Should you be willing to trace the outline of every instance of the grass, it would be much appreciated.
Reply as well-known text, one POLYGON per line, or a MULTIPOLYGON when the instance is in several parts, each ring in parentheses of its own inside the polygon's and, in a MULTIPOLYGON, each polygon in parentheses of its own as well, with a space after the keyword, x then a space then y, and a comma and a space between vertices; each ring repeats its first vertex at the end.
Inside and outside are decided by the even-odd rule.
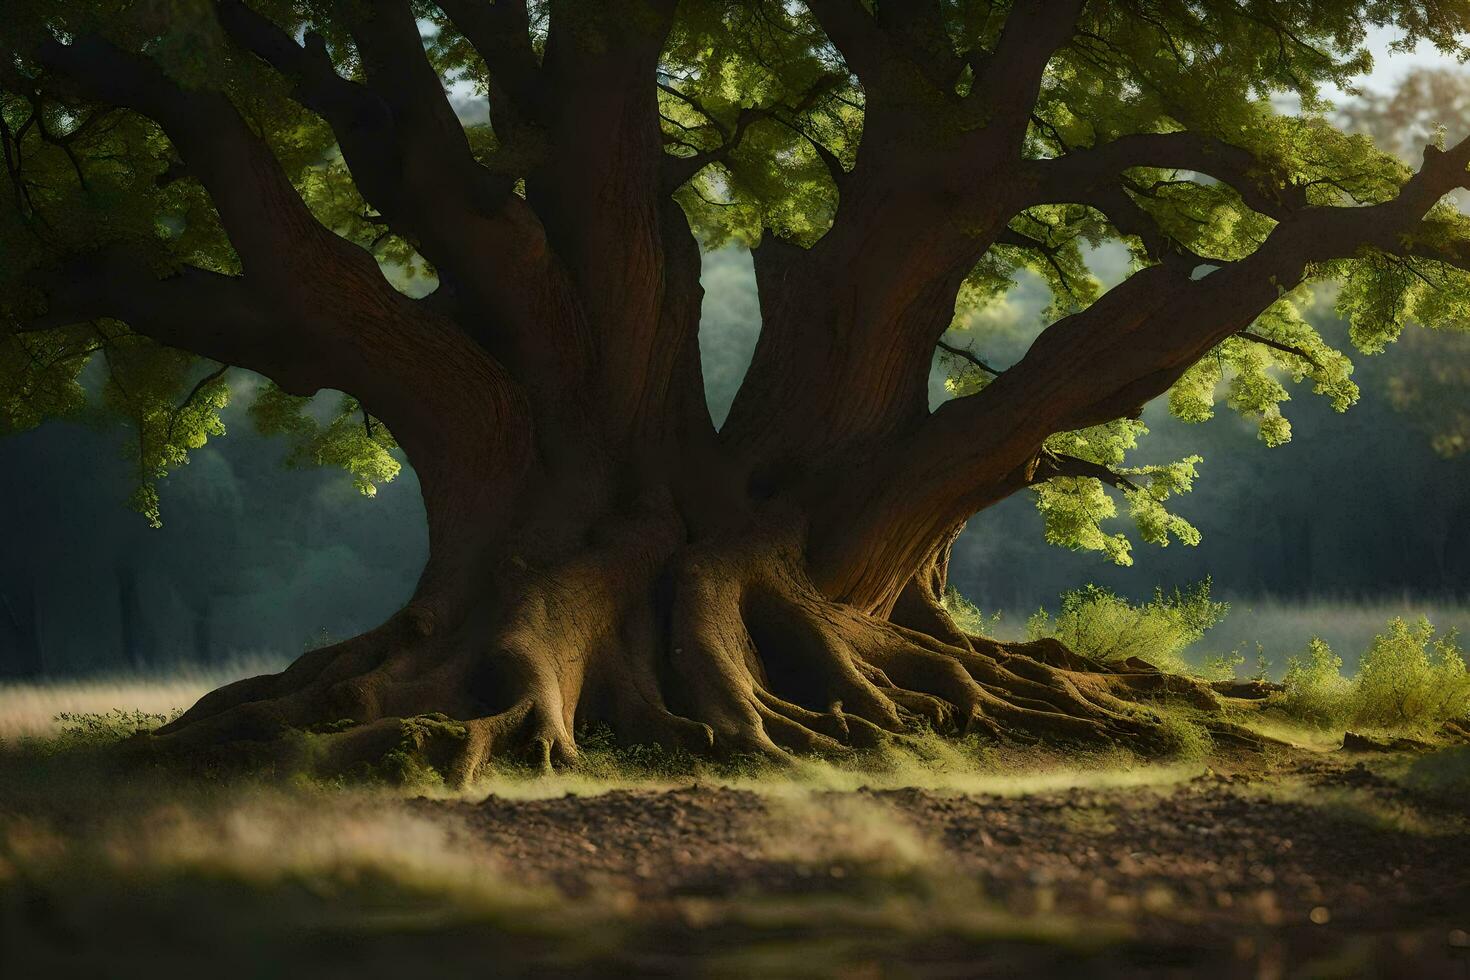
MULTIPOLYGON (((452 975, 493 962, 502 974, 601 975, 647 973, 639 958, 681 945, 717 974, 744 975, 768 967, 788 976, 806 962, 821 976, 832 963, 935 940, 1091 947, 1122 935, 1116 928, 1068 920, 1017 918, 949 871, 936 844, 861 794, 825 797, 825 790, 920 783, 965 791, 1023 792, 1071 783, 1065 771, 1021 772, 999 756, 924 738, 869 768, 809 759, 787 770, 660 757, 651 750, 623 752, 591 736, 581 766, 548 777, 512 768, 491 775, 430 809, 412 801, 417 791, 377 784, 170 770, 107 749, 157 716, 121 709, 61 722, 57 733, 0 746, 0 972, 19 964, 22 975, 164 976, 197 964, 202 942, 216 976, 278 976, 281 962, 299 963, 302 975, 343 975, 334 949, 368 976, 390 976, 420 970, 426 962, 452 975), (522 871, 480 842, 451 805, 495 794, 526 799, 676 785, 709 781, 755 791, 770 799, 772 821, 750 845, 749 860, 802 869, 812 893, 677 898, 675 910, 647 908, 615 882, 572 899, 524 881, 522 871)), ((1115 768, 1121 756, 1074 760, 1075 782, 1141 785, 1187 778, 1184 772, 1154 767, 1115 768)))
POLYGON ((184 664, 166 670, 0 683, 0 743, 24 737, 49 736, 61 731, 64 715, 100 715, 117 708, 152 715, 167 715, 183 711, 209 691, 245 676, 282 670, 286 663, 279 658, 261 656, 240 659, 208 668, 184 664))
MULTIPOLYGON (((145 705, 69 716, 0 747, 0 972, 18 962, 21 975, 157 976, 194 969, 203 957, 222 976, 281 976, 286 962, 304 976, 398 976, 432 967, 449 975, 493 967, 502 975, 643 975, 697 971, 715 976, 871 974, 882 963, 949 950, 955 956, 1015 957, 1015 973, 1130 943, 1131 920, 1175 915, 1178 900, 1159 890, 1114 895, 1126 910, 1113 919, 1077 919, 1054 909, 1044 882, 1027 893, 1028 912, 954 871, 943 845, 862 790, 926 789, 939 798, 966 793, 1014 797, 1072 791, 1072 803, 1050 812, 1108 848, 1120 825, 1092 794, 1128 789, 1130 806, 1149 807, 1221 762, 1197 718, 1184 711, 1162 711, 1175 754, 1166 764, 1146 763, 1122 749, 1086 752, 1006 747, 918 732, 885 750, 839 759, 803 759, 780 769, 750 758, 717 763, 647 747, 618 748, 606 732, 582 731, 578 765, 549 775, 516 766, 497 769, 466 790, 432 789, 440 804, 413 800, 422 789, 204 771, 187 776, 142 762, 122 766, 107 748, 180 707, 152 699, 145 705), (693 782, 753 791, 765 799, 771 817, 740 858, 764 869, 800 869, 801 891, 753 892, 644 900, 620 880, 595 884, 574 899, 536 884, 473 831, 471 806, 488 795, 524 800, 686 786, 693 782)), ((1360 792, 1296 796, 1334 821, 1352 821, 1396 834, 1441 832, 1360 792)), ((1470 799, 1470 749, 1402 763, 1401 782, 1448 801, 1470 799)), ((32 713, 74 703, 76 686, 63 686, 51 703, 37 686, 26 703, 32 713)), ((1255 778, 1270 779, 1272 761, 1261 760, 1255 778)))

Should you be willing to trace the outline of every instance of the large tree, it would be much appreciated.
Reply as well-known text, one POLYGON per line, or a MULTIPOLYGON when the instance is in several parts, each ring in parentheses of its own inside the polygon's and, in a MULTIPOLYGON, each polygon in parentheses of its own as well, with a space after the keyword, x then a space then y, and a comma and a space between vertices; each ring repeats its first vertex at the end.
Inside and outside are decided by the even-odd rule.
POLYGON ((0 221, 6 427, 82 408, 95 364, 103 407, 136 427, 140 509, 157 519, 156 480, 215 433, 234 367, 269 378, 252 409, 261 427, 294 439, 299 456, 348 466, 365 491, 392 473, 400 446, 421 478, 432 553, 411 603, 377 630, 208 695, 171 727, 172 739, 268 740, 288 729, 328 725, 341 746, 391 745, 407 718, 443 712, 448 766, 463 776, 494 755, 531 750, 552 761, 572 756, 580 723, 607 723, 623 740, 766 754, 870 743, 919 719, 946 730, 1151 740, 1157 727, 1136 699, 1164 694, 1215 703, 1209 689, 1137 666, 1106 668, 1051 644, 1002 644, 964 632, 941 604, 949 544, 970 514, 1033 487, 1056 541, 1126 555, 1126 542, 1099 527, 1121 494, 1148 541, 1193 534, 1163 503, 1192 479, 1192 464, 1122 468, 1143 404, 1166 393, 1181 417, 1207 418, 1219 389, 1274 442, 1286 438, 1281 375, 1308 380, 1341 407, 1356 399, 1346 356, 1326 346, 1296 311, 1304 283, 1335 280, 1361 349, 1380 349, 1407 321, 1458 323, 1470 299, 1470 226, 1441 198, 1469 181, 1470 142, 1429 149, 1418 173, 1328 123, 1318 88, 1346 84, 1366 67, 1365 26, 1390 24, 1401 41, 1461 51, 1470 3, 1105 0, 436 0, 18 0, 0 23, 0 132, 9 182, 0 221), (700 250, 733 238, 752 244, 762 320, 759 346, 724 426, 710 424, 699 362, 700 250), (950 328, 970 324, 1027 269, 1053 285, 1052 321, 1017 362, 1001 367, 950 328), (1104 293, 1088 273, 1084 248, 1110 238, 1132 249, 1133 275, 1104 293), (931 412, 926 390, 937 347, 955 363, 954 398, 931 412), (323 388, 348 394, 338 414, 323 419, 306 401, 323 388))

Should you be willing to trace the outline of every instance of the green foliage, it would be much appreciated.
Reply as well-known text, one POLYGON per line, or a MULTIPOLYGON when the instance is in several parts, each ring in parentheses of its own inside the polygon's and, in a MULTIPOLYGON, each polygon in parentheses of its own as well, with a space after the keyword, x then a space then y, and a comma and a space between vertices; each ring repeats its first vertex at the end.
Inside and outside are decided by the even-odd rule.
POLYGON ((1257 654, 1253 671, 1247 679, 1252 681, 1265 682, 1270 679, 1270 663, 1264 654, 1263 645, 1257 642, 1257 654))
POLYGON ((943 608, 960 628, 969 634, 984 635, 994 631, 1002 619, 1002 613, 998 612, 988 616, 954 587, 950 585, 941 601, 943 608))
POLYGON ((1330 728, 1342 723, 1346 717, 1351 685, 1340 673, 1342 662, 1319 637, 1310 639, 1305 655, 1288 658, 1283 683, 1285 690, 1280 703, 1281 709, 1293 718, 1324 728, 1330 728))
MULTIPOLYGON (((93 325, 16 336, 8 329, 45 313, 36 285, 65 255, 121 243, 163 275, 185 264, 234 273, 240 264, 205 188, 194 178, 173 179, 178 153, 157 124, 137 113, 95 106, 61 88, 41 86, 35 39, 98 33, 128 51, 144 52, 181 86, 223 92, 267 141, 305 202, 324 226, 374 254, 404 291, 427 290, 436 275, 409 242, 387 231, 355 185, 327 124, 292 99, 295 83, 229 43, 208 0, 145 0, 111 3, 12 0, 0 29, 0 112, 9 185, 0 199, 0 435, 84 411, 86 359, 99 353, 93 325)), ((1025 150, 1031 159, 1056 156, 1132 134, 1193 131, 1244 146, 1262 160, 1261 183, 1301 187, 1310 204, 1369 203, 1390 198, 1408 176, 1404 163, 1365 136, 1335 129, 1319 93, 1325 88, 1346 89, 1372 62, 1364 46, 1370 28, 1391 28, 1399 50, 1423 43, 1461 54, 1470 16, 1465 4, 1335 0, 1260 9, 1250 4, 1088 5, 1079 35, 1052 58, 1031 115, 1025 150), (1303 112, 1284 116, 1271 99, 1296 96, 1303 112)), ((869 109, 864 94, 805 5, 774 0, 682 2, 660 61, 658 99, 666 150, 685 158, 718 152, 739 132, 740 144, 682 186, 676 196, 703 243, 758 242, 767 234, 808 246, 825 234, 839 205, 836 176, 855 167, 869 109)), ((1231 338, 1184 376, 1170 395, 1175 413, 1194 422, 1210 416, 1222 385, 1228 406, 1256 420, 1268 445, 1288 439, 1285 379, 1308 381, 1339 410, 1357 399, 1346 356, 1328 349, 1286 301, 1262 317, 1252 330, 1305 351, 1304 357, 1231 338)), ((211 437, 221 435, 222 382, 184 403, 189 384, 210 370, 110 327, 107 355, 118 367, 92 417, 126 421, 137 434, 137 509, 159 522, 159 481, 211 437)), ((957 298, 956 315, 986 345, 987 316, 1019 274, 1037 274, 1052 290, 1049 320, 1089 305, 1103 290, 1085 264, 1087 249, 1106 240, 1126 241, 1139 267, 1148 261, 1139 243, 1089 207, 1054 203, 1013 216, 1012 229, 1038 246, 999 245, 980 257, 957 298)), ((1128 562, 1129 542, 1103 525, 1116 516, 1119 492, 1143 541, 1192 543, 1199 535, 1165 503, 1190 487, 1197 458, 1125 470, 1140 489, 1115 491, 1090 478, 1064 476, 1036 491, 1050 540, 1128 562)), ((1343 282, 1339 300, 1360 350, 1379 350, 1410 321, 1447 326, 1470 319, 1470 276, 1427 260, 1366 254, 1312 271, 1316 279, 1343 282)), ((1180 172, 1137 168, 1123 191, 1177 244, 1208 261, 1248 256, 1274 223, 1244 205, 1235 189, 1180 172)), ((293 462, 344 467, 365 494, 398 472, 390 434, 355 405, 319 420, 266 391, 255 414, 263 429, 291 438, 293 462)), ((251 1, 292 37, 320 36, 323 54, 343 77, 359 81, 365 73, 349 22, 359 5, 283 0, 251 1)), ((493 87, 479 53, 436 5, 415 4, 433 69, 454 89, 487 96, 493 87)), ((467 144, 490 173, 521 179, 533 170, 545 139, 530 122, 466 121, 467 144)), ((913 130, 946 146, 966 138, 989 120, 961 99, 975 79, 966 71, 955 90, 904 102, 913 130)), ((997 41, 1004 20, 989 1, 944 3, 944 37, 924 39, 975 65, 997 41)), ((1086 459, 1120 468, 1143 432, 1123 422, 1054 438, 1086 459)), ((1465 219, 1441 207, 1427 234, 1443 241, 1465 235, 1465 219)), ((531 3, 531 46, 543 50, 553 5, 531 3)), ((959 370, 955 394, 972 394, 988 382, 981 371, 959 370)))
POLYGON ((55 718, 61 730, 53 741, 58 747, 69 748, 106 745, 140 734, 151 732, 174 720, 181 712, 159 713, 114 708, 104 712, 97 713, 79 712, 60 712, 55 718))
POLYGON ((1470 716, 1470 678, 1455 631, 1439 636, 1426 618, 1412 625, 1397 617, 1379 634, 1361 660, 1355 681, 1352 702, 1352 720, 1355 725, 1392 730, 1430 730, 1446 720, 1470 716))
POLYGON ((1207 579, 1190 588, 1166 593, 1160 588, 1150 602, 1138 606, 1095 584, 1063 594, 1055 618, 1041 609, 1027 621, 1028 639, 1054 637, 1079 654, 1114 663, 1137 657, 1166 672, 1185 673, 1192 671, 1182 655, 1229 612, 1228 604, 1210 599, 1211 582, 1207 579))
POLYGON ((1395 732, 1428 734, 1448 720, 1470 717, 1470 677, 1454 631, 1440 636, 1425 618, 1412 625, 1397 617, 1374 640, 1359 662, 1358 671, 1351 680, 1340 675, 1342 662, 1320 638, 1312 638, 1305 656, 1290 658, 1284 681, 1285 693, 1277 704, 1286 715, 1322 728, 1357 727, 1395 732))
POLYGON ((1187 715, 1183 709, 1166 709, 1158 713, 1157 733, 1168 755, 1181 762, 1202 760, 1210 755, 1214 747, 1214 742, 1207 729, 1201 723, 1187 715))
POLYGON ((1226 681, 1235 679, 1239 668, 1245 661, 1245 657, 1237 651, 1226 653, 1208 655, 1202 659, 1200 666, 1194 671, 1203 679, 1209 681, 1226 681))
POLYGON ((219 413, 229 402, 230 391, 222 368, 217 368, 190 384, 191 376, 200 371, 193 356, 171 348, 166 348, 136 335, 126 334, 115 336, 103 335, 101 357, 107 371, 100 398, 104 408, 127 420, 136 444, 127 451, 130 458, 135 451, 138 482, 131 504, 155 527, 162 526, 157 482, 174 469, 188 463, 189 451, 203 447, 211 436, 223 436, 226 430, 219 413))
MULTIPOLYGON (((1104 466, 1126 482, 1118 491, 1128 504, 1130 517, 1142 540, 1163 547, 1172 539, 1191 546, 1199 542, 1199 532, 1186 520, 1164 507, 1171 496, 1190 491, 1202 457, 1191 456, 1170 463, 1128 466, 1121 464, 1149 429, 1139 420, 1126 418, 1082 430, 1057 434, 1046 441, 1047 452, 1104 466)), ((1107 533, 1102 524, 1117 515, 1116 503, 1102 479, 1090 476, 1063 476, 1038 484, 1033 490, 1047 541, 1075 550, 1098 550, 1118 565, 1132 565, 1131 545, 1124 533, 1107 533)))
POLYGON ((292 466, 327 466, 341 468, 350 474, 357 489, 365 496, 376 496, 377 484, 392 481, 401 470, 401 464, 391 453, 398 445, 384 424, 368 414, 361 404, 347 395, 341 399, 335 412, 323 421, 313 414, 313 399, 288 394, 271 383, 260 387, 249 410, 253 422, 262 434, 285 437, 290 445, 286 461, 292 466))
MULTIPOLYGON (((361 765, 349 774, 353 777, 417 789, 432 789, 444 786, 444 776, 436 764, 468 738, 468 730, 463 723, 452 720, 442 713, 432 713, 398 720, 399 738, 396 744, 374 763, 361 765)), ((345 719, 327 726, 319 733, 328 737, 352 727, 352 722, 345 719)))
POLYGON ((670 80, 659 96, 667 145, 675 156, 692 156, 719 148, 743 122, 745 128, 738 147, 717 166, 707 167, 676 195, 702 240, 714 248, 732 240, 754 245, 766 233, 810 245, 828 229, 837 206, 836 188, 823 153, 845 170, 854 164, 863 121, 863 96, 855 82, 832 63, 823 34, 806 11, 797 6, 763 1, 752 4, 696 3, 684 5, 665 50, 663 71, 670 80))

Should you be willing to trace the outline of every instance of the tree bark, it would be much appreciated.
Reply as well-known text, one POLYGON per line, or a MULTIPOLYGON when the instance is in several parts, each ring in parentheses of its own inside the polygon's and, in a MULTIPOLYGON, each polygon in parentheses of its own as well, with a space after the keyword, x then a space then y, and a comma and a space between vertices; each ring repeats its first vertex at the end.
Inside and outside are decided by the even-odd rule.
POLYGON ((1084 662, 1043 644, 1000 644, 963 633, 940 606, 943 544, 910 578, 889 620, 824 596, 805 567, 807 519, 789 502, 774 500, 751 506, 745 521, 719 532, 693 534, 674 493, 664 489, 603 515, 584 529, 589 544, 565 556, 498 554, 454 563, 485 570, 473 602, 447 616, 429 576, 408 609, 371 634, 305 655, 283 673, 242 681, 209 695, 165 731, 166 737, 191 745, 276 739, 290 730, 352 722, 349 731, 323 736, 333 766, 379 756, 405 732, 405 720, 439 712, 457 721, 445 743, 421 747, 453 777, 464 780, 498 756, 564 763, 576 756, 576 733, 587 725, 607 725, 624 744, 654 743, 705 753, 845 752, 924 725, 943 733, 1120 741, 1145 751, 1163 744, 1154 717, 1135 708, 1140 696, 1186 697, 1207 708, 1218 702, 1201 684, 1144 670, 1122 670, 1084 662))

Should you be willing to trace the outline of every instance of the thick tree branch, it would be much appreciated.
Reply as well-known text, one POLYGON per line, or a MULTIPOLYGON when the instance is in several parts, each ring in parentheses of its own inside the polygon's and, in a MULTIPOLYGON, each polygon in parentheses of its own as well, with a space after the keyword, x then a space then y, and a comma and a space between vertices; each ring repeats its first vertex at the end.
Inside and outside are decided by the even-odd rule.
POLYGON ((541 73, 548 90, 546 128, 549 152, 526 179, 527 200, 545 225, 548 243, 568 274, 588 332, 597 377, 592 383, 605 400, 611 429, 619 419, 638 426, 637 418, 663 401, 657 393, 669 382, 670 357, 685 348, 683 333, 694 328, 683 319, 663 317, 664 296, 698 286, 683 281, 684 265, 670 265, 665 208, 668 198, 656 76, 660 53, 672 24, 675 0, 611 0, 597 4, 567 0, 553 4, 541 73))
POLYGON ((1312 264, 1356 256, 1365 248, 1391 252, 1416 238, 1425 214, 1447 192, 1470 182, 1470 138, 1448 151, 1431 153, 1393 201, 1366 207, 1310 207, 1285 216, 1253 254, 1196 279, 1183 263, 1152 265, 1106 293, 1091 306, 1046 328, 1022 359, 978 393, 942 404, 917 434, 908 434, 882 474, 868 473, 850 508, 843 508, 842 533, 818 527, 815 534, 829 567, 855 569, 831 583, 837 594, 865 594, 872 584, 861 578, 887 560, 844 553, 844 540, 871 550, 875 539, 853 529, 920 525, 941 531, 1026 483, 1028 468, 1050 435, 1133 415, 1148 401, 1164 393, 1186 370, 1225 338, 1246 330, 1282 293, 1298 284, 1312 264), (952 501, 943 513, 932 513, 936 500, 952 501), (926 513, 917 513, 910 501, 923 501, 926 513))
POLYGON ((889 40, 874 18, 859 0, 807 0, 806 5, 822 29, 854 74, 867 86, 875 83, 884 64, 893 54, 889 40))
POLYGON ((1046 66, 1053 56, 1074 34, 1086 0, 1018 0, 1012 7, 994 51, 985 60, 968 96, 970 101, 988 106, 1005 128, 1019 131, 1015 138, 1018 143, 1035 105, 1046 66))
POLYGON ((497 212, 505 202, 518 175, 493 175, 475 159, 463 126, 454 111, 440 77, 428 58, 410 0, 364 0, 352 8, 365 11, 349 21, 365 70, 368 87, 388 105, 399 133, 397 154, 405 183, 415 188, 416 197, 431 200, 433 188, 447 184, 460 195, 462 203, 489 215, 497 212))
MULTIPOLYGON (((252 291, 247 297, 238 280, 226 288, 199 271, 181 275, 174 291, 192 298, 206 281, 237 294, 240 302, 229 308, 248 311, 251 322, 268 317, 270 329, 242 330, 238 341, 207 327, 185 333, 187 320, 176 314, 156 318, 159 341, 262 372, 294 390, 313 391, 325 385, 353 391, 379 405, 404 398, 391 366, 394 357, 419 357, 425 344, 440 344, 470 357, 470 341, 427 329, 410 301, 389 286, 371 255, 323 227, 306 206, 270 150, 222 93, 177 87, 150 59, 124 52, 102 39, 85 35, 66 45, 47 40, 39 48, 43 65, 73 83, 86 98, 134 110, 158 122, 188 167, 210 194, 252 291), (361 356, 342 358, 342 349, 357 349, 361 356), (364 355, 368 349, 379 351, 384 361, 364 355)), ((159 288, 152 276, 117 276, 119 257, 109 252, 100 265, 94 256, 80 268, 95 288, 78 294, 121 305, 121 312, 91 314, 153 322, 146 302, 159 288)), ((228 308, 201 300, 178 307, 190 314, 228 308)))
POLYGON ((48 302, 47 313, 19 325, 21 331, 43 330, 101 319, 115 319, 164 345, 189 351, 226 364, 235 364, 274 379, 283 389, 305 395, 341 382, 324 366, 307 359, 296 325, 282 320, 277 310, 261 301, 259 292, 247 280, 186 266, 172 275, 159 279, 144 255, 134 248, 119 245, 75 257, 42 277, 39 284, 48 302))
POLYGON ((43 65, 70 80, 90 99, 135 110, 157 121, 182 156, 189 169, 207 188, 246 273, 288 293, 314 287, 303 275, 302 257, 310 253, 312 264, 320 264, 323 252, 343 257, 354 248, 322 227, 312 216, 264 142, 255 135, 226 97, 216 92, 180 89, 149 59, 123 51, 97 36, 81 35, 68 45, 46 38, 38 51, 43 65))
POLYGON ((319 34, 307 32, 303 46, 267 17, 253 10, 242 0, 215 0, 219 22, 235 41, 294 82, 293 97, 329 123, 361 193, 380 213, 406 217, 412 206, 404 200, 394 148, 397 142, 392 113, 386 102, 364 86, 339 76, 319 34))
POLYGON ((352 26, 366 62, 369 86, 339 76, 319 36, 308 33, 304 46, 239 0, 218 0, 222 22, 235 40, 296 82, 295 98, 331 124, 356 185, 390 230, 408 239, 437 269, 441 282, 436 307, 452 299, 475 337, 523 378, 562 376, 571 384, 587 355, 580 336, 548 333, 546 320, 575 327, 575 318, 547 316, 548 304, 566 303, 565 289, 545 250, 545 231, 522 199, 510 193, 510 177, 494 176, 477 162, 426 54, 408 3, 397 0, 377 0, 359 9, 352 26))
POLYGON ((932 91, 951 95, 965 63, 958 55, 946 29, 944 5, 937 0, 892 0, 875 4, 871 14, 859 0, 808 0, 807 6, 838 52, 866 89, 884 99, 884 90, 909 87, 917 80, 932 91))
POLYGON ((539 63, 532 44, 529 14, 525 0, 436 0, 438 6, 468 40, 485 63, 489 77, 488 92, 492 125, 502 142, 516 141, 524 128, 541 124, 545 111, 543 103, 545 92, 539 63))
POLYGON ((1031 167, 1036 183, 1036 203, 1084 202, 1087 194, 1121 184, 1125 171, 1139 167, 1195 171, 1224 182, 1236 191, 1250 208, 1270 216, 1282 219, 1306 204, 1300 190, 1272 183, 1266 169, 1249 151, 1209 136, 1188 132, 1128 135, 1089 149, 1076 150, 1058 158, 1034 162, 1031 167))

